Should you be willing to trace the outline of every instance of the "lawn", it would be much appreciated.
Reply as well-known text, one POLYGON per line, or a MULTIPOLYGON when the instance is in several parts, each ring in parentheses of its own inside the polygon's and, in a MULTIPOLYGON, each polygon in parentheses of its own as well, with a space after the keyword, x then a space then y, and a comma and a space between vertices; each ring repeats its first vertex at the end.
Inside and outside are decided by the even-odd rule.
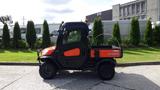
MULTIPOLYGON (((160 61, 160 48, 132 48, 128 49, 124 49, 124 53, 123 58, 119 59, 117 59, 118 63, 126 63, 141 62, 149 62, 160 61)), ((4 50, 0 49, 0 62, 33 62, 33 63, 37 62, 36 60, 37 56, 36 51, 24 50, 4 50)))
POLYGON ((38 61, 36 61, 37 55, 35 51, 27 50, 4 50, 0 49, 0 62, 34 62, 34 63, 38 61))
POLYGON ((155 48, 149 47, 151 48, 135 48, 125 49, 124 52, 123 58, 119 59, 117 59, 118 63, 126 63, 141 62, 149 62, 160 61, 160 48, 155 48))

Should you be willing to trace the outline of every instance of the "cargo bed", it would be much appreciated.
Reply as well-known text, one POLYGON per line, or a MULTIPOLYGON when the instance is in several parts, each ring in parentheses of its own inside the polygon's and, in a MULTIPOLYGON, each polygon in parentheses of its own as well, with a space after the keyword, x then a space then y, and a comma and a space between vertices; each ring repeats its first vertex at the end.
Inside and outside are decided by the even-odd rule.
POLYGON ((90 56, 92 58, 121 58, 123 56, 122 51, 122 49, 118 47, 114 46, 93 46, 91 47, 90 56))

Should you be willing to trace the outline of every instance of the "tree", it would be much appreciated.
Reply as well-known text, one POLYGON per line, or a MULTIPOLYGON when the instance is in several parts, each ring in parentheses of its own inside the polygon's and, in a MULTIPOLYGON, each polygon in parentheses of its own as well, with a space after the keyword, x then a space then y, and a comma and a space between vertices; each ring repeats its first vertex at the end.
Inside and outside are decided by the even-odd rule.
POLYGON ((20 27, 17 21, 14 26, 13 35, 13 47, 15 48, 19 48, 20 45, 21 35, 20 27))
POLYGON ((115 23, 113 28, 112 37, 113 38, 117 40, 118 40, 119 43, 121 43, 121 38, 119 26, 119 25, 118 21, 117 23, 115 23))
POLYGON ((46 20, 45 20, 43 24, 43 30, 42 43, 42 47, 44 48, 50 46, 51 44, 50 36, 48 24, 46 20))
POLYGON ((34 22, 32 21, 28 21, 27 26, 26 39, 29 46, 29 48, 33 49, 36 41, 36 33, 34 25, 34 22))
POLYGON ((140 35, 139 22, 137 18, 135 17, 133 17, 131 22, 131 26, 130 35, 128 36, 130 36, 129 40, 132 45, 137 46, 139 45, 140 41, 140 35))
POLYGON ((103 25, 100 17, 96 17, 94 21, 93 30, 93 44, 96 45, 102 45, 104 42, 103 27, 103 25))
POLYGON ((160 45, 160 26, 156 25, 154 30, 153 31, 153 40, 155 45, 160 45))
POLYGON ((3 44, 4 48, 9 48, 10 46, 10 36, 8 26, 7 24, 4 24, 3 29, 2 42, 2 46, 3 44))
POLYGON ((147 22, 146 29, 144 33, 144 40, 147 45, 152 46, 153 42, 153 34, 152 25, 150 19, 148 19, 147 22))

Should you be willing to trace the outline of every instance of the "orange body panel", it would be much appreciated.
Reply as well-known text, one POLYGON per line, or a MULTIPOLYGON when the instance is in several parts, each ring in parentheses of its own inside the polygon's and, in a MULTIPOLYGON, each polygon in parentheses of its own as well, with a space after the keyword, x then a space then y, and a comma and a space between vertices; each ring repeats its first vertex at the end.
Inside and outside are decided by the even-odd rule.
POLYGON ((74 48, 76 49, 72 49, 64 52, 64 56, 69 56, 67 57, 74 56, 80 56, 80 49, 78 48, 74 48))
MULTIPOLYGON (((103 49, 105 50, 98 50, 98 54, 99 56, 97 57, 104 58, 114 58, 121 57, 121 51, 117 49, 118 50, 114 49, 108 50, 103 49)), ((96 50, 92 49, 90 55, 91 58, 94 58, 95 56, 95 51, 96 50)))

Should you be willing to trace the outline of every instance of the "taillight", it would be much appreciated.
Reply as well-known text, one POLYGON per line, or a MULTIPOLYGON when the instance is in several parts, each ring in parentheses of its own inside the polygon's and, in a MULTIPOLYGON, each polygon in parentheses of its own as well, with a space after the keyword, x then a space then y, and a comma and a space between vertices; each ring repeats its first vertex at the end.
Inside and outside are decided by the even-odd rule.
POLYGON ((109 58, 113 58, 120 57, 120 50, 100 50, 100 57, 103 58, 107 58, 105 57, 109 58))

